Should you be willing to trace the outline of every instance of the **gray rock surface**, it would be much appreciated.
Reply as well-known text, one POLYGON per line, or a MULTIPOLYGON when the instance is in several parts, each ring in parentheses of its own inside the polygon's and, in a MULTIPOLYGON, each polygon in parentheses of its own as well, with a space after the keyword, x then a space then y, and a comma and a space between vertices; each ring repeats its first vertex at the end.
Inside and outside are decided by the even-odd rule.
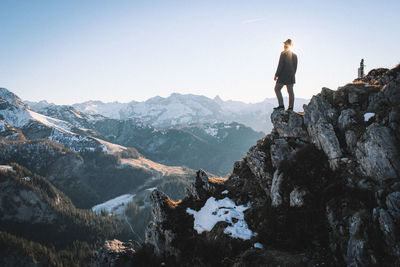
POLYGON ((305 111, 304 122, 307 128, 308 133, 312 141, 317 147, 322 149, 328 157, 332 168, 335 169, 338 167, 338 160, 342 155, 342 150, 335 132, 333 124, 337 121, 337 113, 338 113, 326 99, 321 96, 323 95, 317 95, 312 98, 309 105, 305 107, 305 111))
POLYGON ((303 116, 296 113, 292 111, 287 112, 283 110, 276 110, 271 115, 271 120, 274 126, 274 130, 276 130, 281 137, 306 137, 307 135, 303 122, 303 116))
POLYGON ((168 201, 171 201, 166 194, 158 190, 154 190, 151 195, 151 199, 153 206, 153 210, 152 212, 153 216, 153 220, 146 229, 145 236, 145 242, 153 246, 154 248, 154 253, 159 256, 167 253, 175 255, 174 247, 170 245, 174 238, 174 234, 171 230, 165 229, 164 225, 163 225, 166 219, 166 215, 165 214, 166 210, 170 208, 168 205, 168 201))
POLYGON ((373 122, 366 130, 361 140, 357 141, 357 147, 355 153, 357 159, 360 165, 361 172, 365 175, 374 179, 380 182, 387 179, 399 177, 400 171, 400 160, 398 148, 396 145, 396 141, 389 128, 373 122))
POLYGON ((281 193, 281 188, 283 180, 283 173, 279 173, 278 169, 274 174, 271 189, 271 199, 272 203, 270 204, 274 207, 277 207, 281 205, 283 201, 281 193))
POLYGON ((307 192, 304 190, 297 187, 290 193, 290 206, 293 207, 301 207, 305 205, 305 202, 304 197, 306 196, 307 192))
POLYGON ((351 126, 357 123, 356 119, 355 118, 356 114, 355 110, 351 109, 346 109, 342 111, 338 119, 338 126, 340 130, 344 131, 351 126))

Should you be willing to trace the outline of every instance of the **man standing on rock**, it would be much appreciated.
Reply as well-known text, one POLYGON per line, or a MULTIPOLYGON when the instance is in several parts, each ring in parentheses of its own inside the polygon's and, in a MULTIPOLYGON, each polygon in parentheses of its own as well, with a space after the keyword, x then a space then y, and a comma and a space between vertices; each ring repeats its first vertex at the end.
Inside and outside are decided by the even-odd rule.
POLYGON ((289 96, 289 104, 288 111, 292 111, 294 104, 294 97, 293 86, 295 82, 295 75, 297 68, 297 55, 290 50, 292 46, 292 39, 287 39, 284 43, 284 51, 280 55, 279 63, 275 75, 274 80, 276 81, 275 90, 276 95, 278 99, 279 106, 274 108, 274 110, 280 109, 284 109, 284 104, 281 92, 282 86, 286 85, 289 96))

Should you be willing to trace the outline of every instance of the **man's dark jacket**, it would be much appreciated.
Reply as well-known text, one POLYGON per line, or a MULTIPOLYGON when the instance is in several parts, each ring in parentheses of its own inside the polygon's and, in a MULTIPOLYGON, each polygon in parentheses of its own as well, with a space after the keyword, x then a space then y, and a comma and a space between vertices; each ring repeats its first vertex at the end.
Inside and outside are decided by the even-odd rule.
POLYGON ((281 52, 279 62, 275 76, 278 77, 277 83, 283 84, 285 85, 294 84, 295 82, 295 75, 297 68, 297 55, 288 49, 287 51, 285 51, 281 52))

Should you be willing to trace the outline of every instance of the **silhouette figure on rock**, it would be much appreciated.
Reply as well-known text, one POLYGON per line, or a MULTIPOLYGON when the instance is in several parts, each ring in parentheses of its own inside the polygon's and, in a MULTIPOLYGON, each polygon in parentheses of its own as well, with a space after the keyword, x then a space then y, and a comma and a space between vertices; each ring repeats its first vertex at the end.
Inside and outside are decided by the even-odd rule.
POLYGON ((275 88, 275 92, 277 97, 279 106, 274 108, 275 110, 280 109, 284 109, 284 104, 281 91, 282 87, 286 85, 289 96, 289 104, 288 111, 293 110, 294 102, 294 96, 293 87, 295 83, 295 75, 297 68, 298 59, 296 54, 289 49, 294 45, 291 39, 287 39, 284 43, 284 51, 281 52, 278 66, 275 75, 274 79, 276 82, 275 88))

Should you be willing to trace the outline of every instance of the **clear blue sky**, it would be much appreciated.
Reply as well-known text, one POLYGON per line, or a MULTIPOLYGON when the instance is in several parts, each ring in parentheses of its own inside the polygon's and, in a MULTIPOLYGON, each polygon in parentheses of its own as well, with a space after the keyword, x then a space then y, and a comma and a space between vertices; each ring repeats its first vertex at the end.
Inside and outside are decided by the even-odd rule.
POLYGON ((44 99, 59 104, 70 104, 87 100, 118 101, 144 100, 157 95, 167 96, 174 92, 199 94, 211 97, 218 95, 225 100, 230 99, 256 103, 267 97, 274 97, 274 83, 273 78, 283 41, 289 38, 293 39, 299 63, 295 93, 298 97, 310 98, 324 86, 334 89, 355 78, 360 59, 365 58, 367 70, 377 67, 393 67, 400 62, 400 26, 399 19, 400 1, 352 0, 320 1, 268 1, 234 0, 170 1, 98 0, 94 1, 16 0, 0 0, 0 87, 5 87, 18 94, 21 98, 35 101, 44 99))

